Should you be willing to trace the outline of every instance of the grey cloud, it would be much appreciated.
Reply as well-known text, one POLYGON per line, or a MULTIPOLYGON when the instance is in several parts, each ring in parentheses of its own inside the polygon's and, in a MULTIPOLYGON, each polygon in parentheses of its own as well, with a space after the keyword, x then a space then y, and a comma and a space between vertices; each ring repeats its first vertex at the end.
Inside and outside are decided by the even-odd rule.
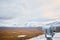
POLYGON ((11 17, 0 17, 0 20, 4 20, 13 19, 11 17))
POLYGON ((49 18, 33 18, 28 21, 35 22, 41 22, 52 21, 57 19, 49 18))
POLYGON ((19 9, 22 9, 20 8, 20 5, 18 5, 18 2, 16 2, 17 0, 0 0, 0 16, 1 18, 0 19, 10 19, 15 17, 18 16, 18 15, 21 16, 20 12, 21 13, 20 11, 22 10, 19 10, 19 9), (19 14, 20 14, 20 15, 19 14))

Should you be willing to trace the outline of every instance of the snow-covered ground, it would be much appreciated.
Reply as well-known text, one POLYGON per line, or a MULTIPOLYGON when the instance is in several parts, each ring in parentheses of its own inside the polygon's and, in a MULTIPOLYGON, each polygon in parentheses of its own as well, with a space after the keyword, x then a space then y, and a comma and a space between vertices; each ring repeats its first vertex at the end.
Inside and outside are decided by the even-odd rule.
MULTIPOLYGON (((39 36, 29 39, 30 40, 45 40, 47 39, 43 36, 45 35, 39 35, 39 36)), ((53 36, 53 40, 60 40, 60 33, 56 33, 54 37, 53 36)))

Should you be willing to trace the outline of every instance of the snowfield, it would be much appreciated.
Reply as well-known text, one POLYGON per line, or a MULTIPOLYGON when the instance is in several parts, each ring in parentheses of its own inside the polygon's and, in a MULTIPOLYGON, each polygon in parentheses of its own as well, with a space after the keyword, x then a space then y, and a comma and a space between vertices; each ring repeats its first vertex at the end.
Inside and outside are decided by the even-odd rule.
MULTIPOLYGON (((45 40, 47 39, 43 36, 45 35, 39 35, 39 36, 29 39, 30 40, 45 40)), ((53 40, 60 40, 60 33, 56 33, 54 37, 53 36, 53 40)))

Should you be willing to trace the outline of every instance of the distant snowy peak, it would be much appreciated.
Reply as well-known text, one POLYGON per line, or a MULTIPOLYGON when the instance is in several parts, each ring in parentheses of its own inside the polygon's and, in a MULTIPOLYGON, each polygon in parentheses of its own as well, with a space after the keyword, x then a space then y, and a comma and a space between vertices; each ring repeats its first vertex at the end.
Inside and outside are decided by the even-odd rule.
POLYGON ((60 22, 58 21, 54 22, 51 24, 60 24, 60 22))
POLYGON ((60 21, 56 21, 48 24, 45 25, 57 26, 60 26, 60 21))

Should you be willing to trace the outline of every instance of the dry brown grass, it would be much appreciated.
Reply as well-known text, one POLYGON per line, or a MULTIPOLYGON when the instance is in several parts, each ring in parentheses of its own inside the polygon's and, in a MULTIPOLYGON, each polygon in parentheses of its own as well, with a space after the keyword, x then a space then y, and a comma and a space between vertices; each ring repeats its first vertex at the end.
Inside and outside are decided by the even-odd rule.
POLYGON ((0 40, 25 40, 30 38, 35 37, 39 35, 42 35, 43 33, 43 32, 40 27, 32 28, 6 28, 2 27, 1 29, 0 27, 0 40), (27 35, 24 37, 17 37, 20 35, 27 35))

